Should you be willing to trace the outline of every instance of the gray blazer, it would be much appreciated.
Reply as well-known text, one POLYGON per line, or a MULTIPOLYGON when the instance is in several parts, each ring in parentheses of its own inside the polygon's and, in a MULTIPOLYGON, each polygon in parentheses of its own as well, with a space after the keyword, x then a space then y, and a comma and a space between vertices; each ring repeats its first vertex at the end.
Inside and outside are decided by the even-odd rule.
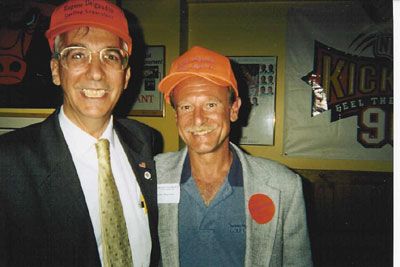
MULTIPOLYGON (((275 205, 275 214, 270 222, 263 224, 258 224, 251 216, 248 208, 246 208, 246 241, 245 266, 312 266, 312 263, 301 180, 299 176, 280 164, 266 159, 254 157, 244 153, 232 143, 230 144, 235 150, 242 165, 244 185, 245 207, 247 207, 249 199, 253 194, 261 193, 270 197, 275 205)), ((179 266, 178 219, 178 204, 159 204, 159 237, 161 248, 162 265, 170 267, 179 266)), ((178 152, 161 154, 155 157, 158 184, 173 183, 180 183, 182 169, 187 153, 187 147, 178 152)))

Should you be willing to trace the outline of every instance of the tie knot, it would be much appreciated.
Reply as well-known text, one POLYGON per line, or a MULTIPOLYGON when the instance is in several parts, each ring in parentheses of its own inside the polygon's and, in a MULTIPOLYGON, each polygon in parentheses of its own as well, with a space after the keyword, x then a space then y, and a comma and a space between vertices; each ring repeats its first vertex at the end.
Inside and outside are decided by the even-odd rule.
POLYGON ((109 160, 110 154, 109 147, 109 143, 108 139, 100 139, 96 144, 96 148, 98 159, 104 159, 109 160))

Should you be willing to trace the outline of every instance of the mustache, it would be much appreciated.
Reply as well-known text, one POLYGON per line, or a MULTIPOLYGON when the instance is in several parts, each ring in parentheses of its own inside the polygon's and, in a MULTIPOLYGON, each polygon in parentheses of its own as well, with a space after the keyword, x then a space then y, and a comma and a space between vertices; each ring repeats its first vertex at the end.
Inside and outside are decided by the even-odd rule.
POLYGON ((185 131, 191 133, 208 132, 209 132, 217 128, 217 126, 215 125, 202 125, 198 126, 190 126, 185 128, 185 131))

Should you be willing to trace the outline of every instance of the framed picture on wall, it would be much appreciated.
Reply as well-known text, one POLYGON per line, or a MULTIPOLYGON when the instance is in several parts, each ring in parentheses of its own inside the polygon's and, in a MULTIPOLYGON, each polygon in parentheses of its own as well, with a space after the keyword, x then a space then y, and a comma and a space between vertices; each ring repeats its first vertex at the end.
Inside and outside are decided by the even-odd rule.
POLYGON ((164 114, 163 98, 162 94, 157 89, 159 83, 165 74, 165 46, 147 46, 143 70, 143 80, 141 85, 139 94, 135 103, 129 115, 140 116, 158 116, 162 117, 164 114))
POLYGON ((243 126, 239 141, 240 144, 251 145, 274 145, 275 109, 276 77, 276 70, 277 58, 274 56, 258 56, 254 57, 246 56, 237 57, 233 56, 229 58, 236 64, 240 81, 245 81, 238 85, 246 88, 241 88, 241 92, 248 94, 245 96, 242 95, 242 107, 243 111, 248 111, 245 126, 243 126))

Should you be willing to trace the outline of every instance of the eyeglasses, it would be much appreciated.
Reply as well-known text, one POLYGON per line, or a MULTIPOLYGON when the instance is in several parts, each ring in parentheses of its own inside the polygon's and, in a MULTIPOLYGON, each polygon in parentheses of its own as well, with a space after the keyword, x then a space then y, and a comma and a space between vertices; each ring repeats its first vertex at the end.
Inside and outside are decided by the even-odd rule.
POLYGON ((93 53, 98 53, 100 61, 106 69, 111 70, 118 71, 122 71, 127 67, 129 55, 126 51, 118 48, 105 48, 99 51, 94 52, 89 49, 85 47, 74 46, 64 48, 61 52, 54 52, 54 58, 60 60, 61 64, 67 69, 72 70, 82 70, 87 68, 91 62, 93 53))

